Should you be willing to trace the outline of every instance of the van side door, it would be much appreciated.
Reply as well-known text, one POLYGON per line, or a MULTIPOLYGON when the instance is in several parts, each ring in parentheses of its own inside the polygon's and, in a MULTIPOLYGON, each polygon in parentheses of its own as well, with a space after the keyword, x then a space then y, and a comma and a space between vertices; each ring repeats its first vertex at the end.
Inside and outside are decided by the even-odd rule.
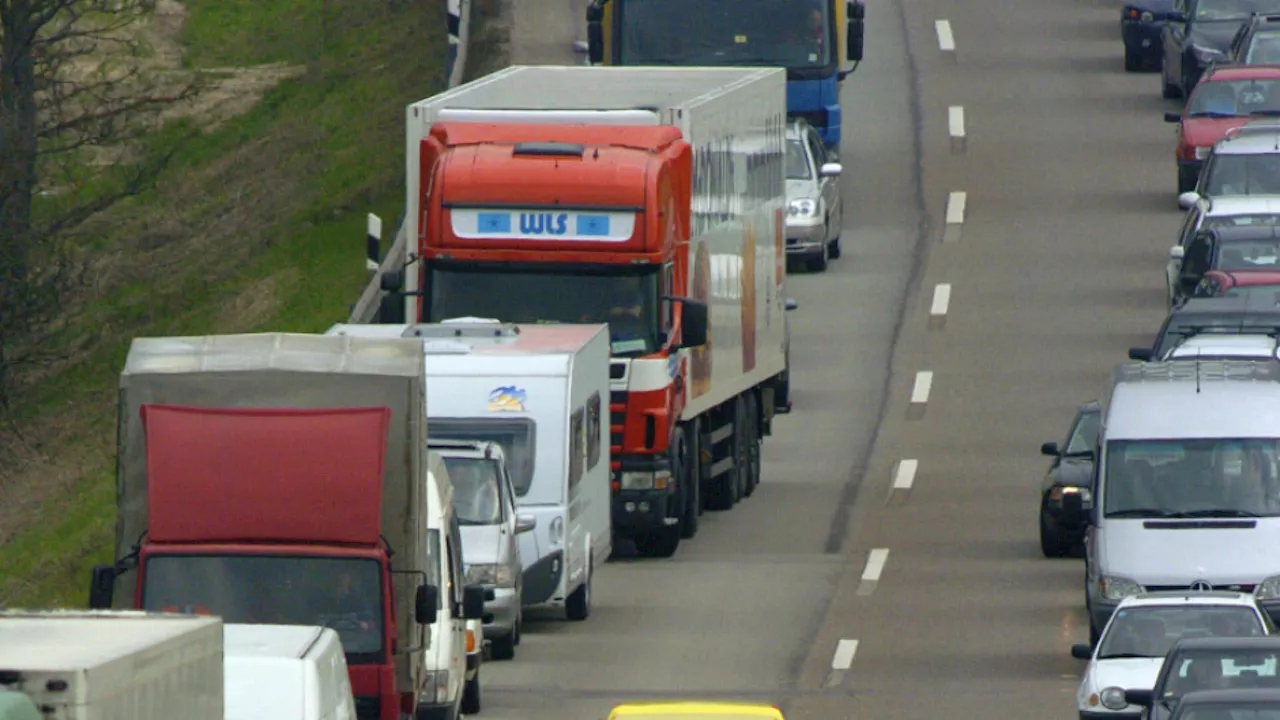
POLYGON ((460 528, 456 515, 452 515, 448 532, 445 538, 445 560, 448 574, 450 605, 450 618, 451 648, 449 674, 450 699, 460 698, 466 678, 466 621, 463 617, 463 604, 464 584, 460 528))

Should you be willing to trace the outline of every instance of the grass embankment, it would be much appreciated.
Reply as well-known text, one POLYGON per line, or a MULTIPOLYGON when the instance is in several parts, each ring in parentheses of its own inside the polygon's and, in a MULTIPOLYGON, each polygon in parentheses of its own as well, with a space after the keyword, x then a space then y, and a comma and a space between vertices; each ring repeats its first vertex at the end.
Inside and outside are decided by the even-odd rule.
MULTIPOLYGON (((54 349, 71 357, 31 371, 15 408, 0 472, 0 606, 74 606, 85 603, 90 566, 111 560, 115 532, 114 459, 116 382, 131 337, 146 335, 186 335, 273 330, 319 332, 344 319, 365 281, 362 252, 366 211, 382 215, 388 236, 401 211, 403 192, 403 106, 434 93, 444 87, 444 0, 186 0, 186 19, 178 36, 188 68, 238 68, 269 63, 295 65, 300 74, 269 89, 251 109, 208 130, 184 148, 154 189, 113 209, 99 220, 89 263, 91 283, 70 300, 54 349)), ((224 86, 222 93, 233 99, 244 93, 224 86)))

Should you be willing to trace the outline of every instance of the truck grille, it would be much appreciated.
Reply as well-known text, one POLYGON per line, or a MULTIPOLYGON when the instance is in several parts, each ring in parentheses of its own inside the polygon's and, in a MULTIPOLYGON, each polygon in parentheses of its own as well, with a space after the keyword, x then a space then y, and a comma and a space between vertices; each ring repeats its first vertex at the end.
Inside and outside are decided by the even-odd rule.
POLYGON ((354 697, 357 720, 380 720, 380 697, 376 696, 356 696, 354 697))
POLYGON ((610 436, 611 452, 614 456, 621 452, 625 423, 626 391, 612 391, 610 395, 610 436))
MULTIPOLYGON (((1250 593, 1254 591, 1255 585, 1249 584, 1234 584, 1230 585, 1215 585, 1212 589, 1218 591, 1250 593)), ((1155 592, 1166 591, 1190 591, 1189 583, 1181 585, 1152 585, 1144 586, 1147 591, 1155 592)))

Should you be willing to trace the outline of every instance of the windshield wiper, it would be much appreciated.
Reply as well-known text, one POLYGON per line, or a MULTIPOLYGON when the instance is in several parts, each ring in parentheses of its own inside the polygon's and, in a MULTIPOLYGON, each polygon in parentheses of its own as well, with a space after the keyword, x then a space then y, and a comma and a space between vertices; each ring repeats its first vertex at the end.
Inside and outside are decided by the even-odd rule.
POLYGON ((1257 110, 1250 112, 1250 116, 1259 116, 1280 117, 1280 109, 1263 109, 1261 110, 1257 110))
POLYGON ((1158 657, 1150 655, 1138 653, 1115 653, 1117 654, 1100 655, 1096 658, 1099 660, 1112 659, 1124 659, 1145 658, 1158 657))
POLYGON ((1189 118, 1225 118, 1238 117, 1237 113, 1212 111, 1200 111, 1187 113, 1189 118))
POLYGON ((1243 510, 1219 508, 1217 509, 1206 509, 1181 512, 1176 514, 1176 517, 1191 518, 1230 518, 1234 517, 1243 518, 1251 518, 1262 517, 1259 514, 1243 510))
POLYGON ((1179 515, 1175 512, 1157 508, 1130 508, 1112 512, 1106 514, 1107 517, 1118 518, 1163 518, 1178 517, 1179 515))

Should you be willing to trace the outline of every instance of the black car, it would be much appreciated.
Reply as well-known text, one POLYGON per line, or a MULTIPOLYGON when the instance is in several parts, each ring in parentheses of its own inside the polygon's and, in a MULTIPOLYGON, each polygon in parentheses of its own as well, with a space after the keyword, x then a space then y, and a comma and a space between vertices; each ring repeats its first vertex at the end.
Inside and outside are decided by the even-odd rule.
POLYGON ((1227 54, 1231 62, 1243 64, 1267 64, 1280 62, 1280 13, 1271 15, 1256 15, 1240 27, 1230 44, 1227 54))
POLYGON ((1186 98, 1195 86, 1204 70, 1211 64, 1228 60, 1232 41, 1241 27, 1256 14, 1280 13, 1280 0, 1176 0, 1162 31, 1161 43, 1163 48, 1162 81, 1163 96, 1167 98, 1186 98))
POLYGON ((1152 346, 1130 348, 1128 355, 1130 359, 1145 362, 1164 357, 1169 350, 1178 345, 1188 336, 1204 332, 1228 334, 1234 329, 1241 334, 1268 334, 1280 327, 1280 288, 1272 286, 1258 286, 1246 288, 1235 288, 1224 297, 1206 298, 1192 298, 1173 308, 1162 325, 1152 346))
POLYGON ((1095 453, 1101 417, 1101 408, 1098 402, 1089 402, 1079 406, 1064 443, 1046 442, 1041 447, 1041 453, 1054 458, 1041 484, 1040 521, 1040 546, 1045 557, 1062 557, 1082 547, 1086 526, 1086 505, 1090 502, 1095 453))
POLYGON ((1238 718, 1246 718, 1250 720, 1263 720, 1280 717, 1280 689, 1227 689, 1196 691, 1188 693, 1181 698, 1170 720, 1234 720, 1238 718))
POLYGON ((1224 681, 1238 689, 1275 687, 1280 680, 1276 673, 1280 665, 1280 636, 1269 635, 1248 637, 1202 637, 1181 639, 1169 650, 1152 689, 1126 688, 1124 701, 1148 708, 1145 720, 1169 720, 1183 696, 1196 691, 1215 689, 1224 681))
POLYGON ((1252 226, 1244 225, 1215 227, 1197 232, 1186 246, 1172 246, 1171 258, 1180 265, 1176 283, 1171 290, 1174 304, 1178 304, 1192 295, 1209 270, 1238 271, 1280 271, 1280 228, 1273 226, 1252 226))

